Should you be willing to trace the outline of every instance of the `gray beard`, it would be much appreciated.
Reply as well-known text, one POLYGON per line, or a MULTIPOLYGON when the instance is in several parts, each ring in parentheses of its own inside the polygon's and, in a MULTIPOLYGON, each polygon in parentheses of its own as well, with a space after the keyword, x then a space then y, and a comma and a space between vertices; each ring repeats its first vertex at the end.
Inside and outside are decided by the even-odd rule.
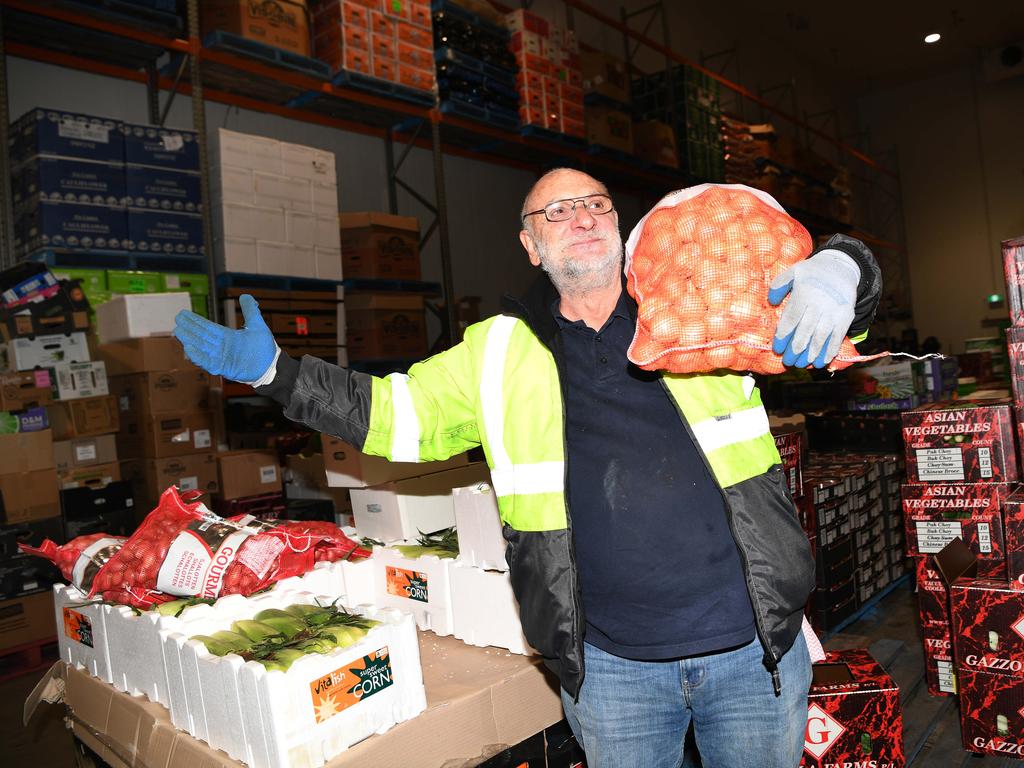
POLYGON ((581 262, 566 259, 559 265, 552 265, 548 259, 546 250, 538 245, 538 252, 541 262, 541 267, 548 275, 560 295, 580 295, 596 289, 605 288, 619 281, 622 263, 622 248, 621 242, 617 251, 609 251, 605 257, 597 262, 581 262))

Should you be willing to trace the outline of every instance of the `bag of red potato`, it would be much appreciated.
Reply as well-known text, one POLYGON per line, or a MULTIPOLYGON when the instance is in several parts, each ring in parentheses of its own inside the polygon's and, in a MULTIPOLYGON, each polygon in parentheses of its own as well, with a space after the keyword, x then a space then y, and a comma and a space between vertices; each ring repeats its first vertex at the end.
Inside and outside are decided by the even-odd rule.
POLYGON ((216 598, 228 594, 248 595, 282 579, 308 572, 316 562, 368 556, 372 553, 360 547, 332 524, 321 522, 258 522, 247 516, 230 519, 219 518, 188 492, 186 501, 173 486, 165 490, 157 506, 127 540, 100 534, 80 537, 62 548, 48 541, 38 548, 22 547, 27 552, 48 558, 59 565, 64 576, 90 596, 145 609, 178 597, 216 598), (106 554, 102 562, 96 553, 101 549, 106 554), (78 578, 80 570, 88 572, 88 578, 78 578), (79 565, 87 560, 89 567, 79 565))
MULTIPOLYGON (((672 193, 661 200, 634 228, 625 245, 627 289, 638 303, 637 331, 626 357, 644 370, 666 370, 673 373, 705 373, 720 369, 767 374, 783 372, 782 356, 772 351, 772 339, 786 302, 775 308, 766 300, 772 279, 811 253, 813 241, 805 228, 793 218, 767 193, 742 185, 705 184, 672 193)), ((877 356, 860 356, 849 339, 845 339, 828 369, 834 371, 877 356)))

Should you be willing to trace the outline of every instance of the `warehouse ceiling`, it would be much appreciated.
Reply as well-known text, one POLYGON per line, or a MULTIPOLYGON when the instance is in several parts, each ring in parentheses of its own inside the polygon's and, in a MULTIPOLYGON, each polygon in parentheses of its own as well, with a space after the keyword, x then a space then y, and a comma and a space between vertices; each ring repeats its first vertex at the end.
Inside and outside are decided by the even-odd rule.
POLYGON ((857 90, 919 79, 982 60, 985 54, 1012 43, 1024 43, 1024 0, 983 0, 951 2, 943 0, 864 0, 849 2, 826 2, 803 0, 786 0, 768 3, 751 0, 734 0, 727 5, 737 18, 743 18, 764 36, 805 58, 831 68, 857 90), (937 44, 924 44, 925 34, 939 32, 943 37, 937 44))

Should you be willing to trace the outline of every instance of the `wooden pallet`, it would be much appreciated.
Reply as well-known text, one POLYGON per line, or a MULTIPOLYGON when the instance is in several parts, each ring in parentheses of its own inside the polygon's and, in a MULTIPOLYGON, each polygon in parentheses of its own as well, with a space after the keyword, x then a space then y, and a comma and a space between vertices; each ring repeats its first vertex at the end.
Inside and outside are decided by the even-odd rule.
POLYGON ((29 643, 0 650, 0 682, 46 669, 59 659, 59 651, 56 637, 52 636, 29 643))

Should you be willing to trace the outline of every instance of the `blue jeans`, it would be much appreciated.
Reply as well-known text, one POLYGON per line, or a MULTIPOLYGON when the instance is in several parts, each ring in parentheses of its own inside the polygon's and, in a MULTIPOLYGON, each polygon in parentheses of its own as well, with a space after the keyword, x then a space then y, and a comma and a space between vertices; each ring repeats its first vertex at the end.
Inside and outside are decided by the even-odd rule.
POLYGON ((678 768, 682 766, 685 736, 691 721, 704 768, 795 768, 800 764, 807 718, 807 696, 811 680, 811 663, 804 637, 800 634, 779 665, 782 695, 775 697, 771 676, 762 664, 763 651, 758 640, 735 650, 671 661, 634 661, 618 657, 585 643, 585 675, 578 702, 562 690, 563 706, 571 728, 586 754, 588 768, 678 768))

